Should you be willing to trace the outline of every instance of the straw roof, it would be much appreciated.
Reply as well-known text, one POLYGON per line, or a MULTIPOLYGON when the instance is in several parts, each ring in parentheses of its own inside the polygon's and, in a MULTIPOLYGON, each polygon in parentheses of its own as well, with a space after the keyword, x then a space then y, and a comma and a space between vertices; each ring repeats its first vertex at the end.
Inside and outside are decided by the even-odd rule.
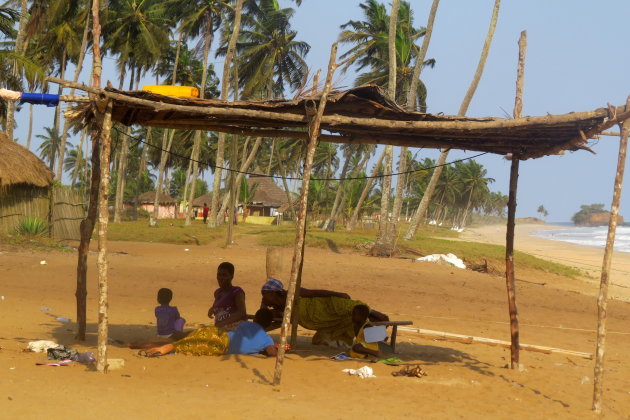
MULTIPOLYGON (((273 182, 272 178, 263 176, 250 175, 247 181, 249 187, 252 188, 254 184, 258 184, 254 195, 250 201, 250 203, 257 205, 261 205, 265 207, 271 207, 278 208, 288 204, 286 193, 273 182)), ((263 175, 260 172, 259 175, 263 175)))
POLYGON ((5 133, 0 133, 0 190, 4 189, 17 184, 22 184, 40 187, 47 187, 53 184, 54 175, 52 171, 34 154, 24 147, 13 141, 8 138, 5 133))
MULTIPOLYGON (((153 204, 155 200, 155 196, 156 192, 154 191, 148 191, 140 194, 138 198, 138 202, 142 204, 153 204)), ((169 195, 162 192, 159 196, 159 204, 176 204, 177 200, 169 195)))
MULTIPOLYGON (((566 150, 588 149, 588 139, 622 119, 628 117, 623 108, 600 109, 584 112, 513 119, 493 118, 478 118, 438 115, 406 111, 388 99, 378 86, 366 85, 344 91, 333 92, 329 95, 321 125, 323 132, 319 140, 327 142, 389 144, 400 146, 457 149, 504 154, 519 154, 522 159, 562 153, 566 150)), ((143 91, 120 91, 109 88, 97 92, 114 101, 112 119, 127 125, 136 124, 148 126, 207 130, 254 136, 307 138, 306 129, 310 118, 315 112, 321 93, 290 100, 250 101, 226 102, 214 99, 180 98, 165 96, 143 91)), ((90 103, 78 104, 68 115, 74 118, 93 118, 90 103)))
POLYGON ((208 204, 208 207, 212 201, 212 192, 208 192, 208 193, 202 195, 198 197, 193 200, 193 207, 203 207, 204 203, 208 204))

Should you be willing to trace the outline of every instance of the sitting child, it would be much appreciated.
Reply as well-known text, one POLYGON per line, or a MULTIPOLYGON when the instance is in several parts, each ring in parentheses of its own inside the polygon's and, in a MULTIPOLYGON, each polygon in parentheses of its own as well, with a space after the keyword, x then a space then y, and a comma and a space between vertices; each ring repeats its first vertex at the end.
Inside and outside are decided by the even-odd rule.
POLYGON ((365 328, 370 326, 369 321, 370 310, 368 306, 362 304, 354 306, 352 313, 352 319, 355 335, 354 341, 349 353, 350 357, 355 358, 367 358, 371 356, 374 357, 379 358, 383 357, 383 354, 379 347, 379 342, 366 342, 364 331, 365 328))
POLYGON ((157 321, 157 337, 168 338, 175 340, 184 337, 183 328, 185 323, 185 319, 181 318, 177 307, 168 305, 172 299, 173 294, 171 290, 167 288, 162 288, 158 290, 157 299, 160 305, 155 308, 155 314, 157 321))

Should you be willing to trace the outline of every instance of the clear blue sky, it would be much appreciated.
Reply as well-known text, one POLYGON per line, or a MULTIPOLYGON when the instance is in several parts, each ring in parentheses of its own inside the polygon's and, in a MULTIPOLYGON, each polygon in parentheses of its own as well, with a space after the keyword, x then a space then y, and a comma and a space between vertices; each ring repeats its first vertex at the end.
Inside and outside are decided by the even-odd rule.
MULTIPOLYGON (((610 104, 623 105, 630 90, 630 51, 624 38, 630 7, 628 0, 604 0, 597 2, 586 0, 503 0, 496 31, 484 75, 467 114, 471 116, 505 116, 504 110, 511 114, 513 109, 518 48, 517 43, 521 30, 527 30, 528 41, 523 115, 545 115, 590 110, 610 104)), ((604 203, 606 208, 610 207, 619 143, 618 138, 604 137, 592 147, 596 155, 584 151, 522 162, 519 183, 517 217, 536 216, 536 208, 542 204, 549 212, 548 221, 568 221, 582 204, 604 203)), ((487 30, 494 0, 441 0, 427 57, 436 58, 437 63, 434 69, 425 69, 422 78, 427 86, 429 113, 456 114, 476 67, 487 30)), ((281 4, 296 8, 293 26, 298 32, 298 38, 312 45, 307 61, 311 68, 325 71, 331 45, 337 38, 342 23, 362 17, 358 0, 304 0, 299 9, 289 0, 281 0, 281 4)), ((476 159, 488 169, 488 175, 496 180, 490 187, 507 195, 510 164, 500 155, 487 155, 476 159)), ((413 0, 415 26, 425 26, 432 0, 413 0)), ((36 107, 34 134, 42 134, 44 126, 52 126, 52 111, 36 107)), ((15 134, 23 145, 26 135, 29 107, 24 107, 17 117, 19 126, 15 134)), ((104 79, 118 83, 111 59, 104 62, 104 79)), ((350 72, 336 78, 335 83, 340 86, 352 86, 355 76, 350 72)), ((626 179, 626 193, 622 199, 621 214, 630 207, 630 179, 626 179)), ((475 153, 453 151, 448 160, 455 160, 475 153)), ((437 151, 421 150, 417 157, 437 157, 437 151)), ((219 62, 216 66, 219 75, 223 64, 219 62)), ((34 149, 39 145, 38 139, 34 138, 34 149)), ((87 75, 81 79, 87 82, 87 75)))

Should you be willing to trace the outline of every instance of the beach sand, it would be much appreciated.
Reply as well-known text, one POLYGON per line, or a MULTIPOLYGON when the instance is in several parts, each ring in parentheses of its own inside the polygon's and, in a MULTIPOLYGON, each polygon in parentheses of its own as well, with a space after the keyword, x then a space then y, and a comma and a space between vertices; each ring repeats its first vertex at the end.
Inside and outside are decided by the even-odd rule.
MULTIPOLYGON (((531 236, 532 232, 539 230, 557 230, 563 228, 558 226, 533 223, 525 223, 515 225, 515 249, 543 259, 578 268, 587 274, 581 279, 585 284, 581 284, 572 280, 556 282, 562 288, 592 295, 598 295, 604 253, 603 249, 593 248, 531 236)), ((611 298, 630 301, 630 253, 614 252, 611 265, 609 294, 611 298)), ((495 244, 504 246, 506 238, 506 225, 489 225, 467 229, 459 235, 461 240, 495 244)), ((516 268, 518 278, 518 260, 515 260, 516 268)))
MULTIPOLYGON (((82 351, 95 351, 97 312, 96 255, 90 253, 87 342, 74 340, 75 324, 58 322, 57 316, 75 319, 76 252, 22 250, 0 245, 0 354, 0 411, 2 418, 93 419, 128 418, 198 418, 215 416, 228 419, 253 418, 257 419, 424 418, 554 419, 599 418, 590 411, 593 386, 593 360, 521 351, 522 370, 506 369, 510 357, 508 349, 422 339, 410 332, 399 332, 398 356, 408 363, 419 364, 430 374, 422 379, 391 376, 398 367, 356 361, 334 361, 329 358, 341 349, 310 345, 311 331, 299 330, 298 348, 286 356, 282 385, 273 387, 274 359, 257 356, 194 357, 176 354, 157 358, 143 358, 120 343, 152 337, 155 333, 155 294, 160 287, 170 287, 174 293, 173 303, 193 327, 209 322, 206 314, 216 287, 216 265, 225 260, 236 264, 235 284, 246 290, 249 313, 258 308, 265 269, 265 248, 257 245, 255 236, 236 236, 237 245, 227 249, 214 245, 192 246, 123 242, 110 242, 109 301, 110 338, 109 357, 125 359, 125 368, 103 375, 78 364, 68 367, 35 366, 46 356, 22 351, 31 340, 52 339, 82 351), (359 367, 370 364, 377 378, 363 379, 349 376, 340 370, 359 367)), ((372 258, 357 252, 306 248, 303 286, 344 291, 398 320, 412 320, 415 327, 510 340, 504 277, 409 260, 372 258)), ((588 352, 595 352, 596 300, 592 295, 565 288, 558 276, 517 271, 517 295, 522 342, 588 352)), ((612 300, 609 305, 605 387, 604 418, 627 418, 630 408, 630 368, 626 360, 630 343, 630 304, 612 300)), ((283 248, 283 279, 288 278, 292 250, 283 248)), ((523 250, 528 239, 519 233, 517 247, 523 250)), ((552 253, 542 247, 539 253, 552 253)))

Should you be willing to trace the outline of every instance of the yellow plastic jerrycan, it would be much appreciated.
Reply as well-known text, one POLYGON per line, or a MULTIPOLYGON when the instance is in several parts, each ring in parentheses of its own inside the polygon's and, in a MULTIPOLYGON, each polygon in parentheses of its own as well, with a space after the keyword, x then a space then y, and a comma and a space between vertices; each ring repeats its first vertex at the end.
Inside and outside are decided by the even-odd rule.
POLYGON ((149 85, 143 87, 142 90, 162 95, 177 97, 199 97, 199 91, 196 87, 186 86, 162 85, 149 85))

